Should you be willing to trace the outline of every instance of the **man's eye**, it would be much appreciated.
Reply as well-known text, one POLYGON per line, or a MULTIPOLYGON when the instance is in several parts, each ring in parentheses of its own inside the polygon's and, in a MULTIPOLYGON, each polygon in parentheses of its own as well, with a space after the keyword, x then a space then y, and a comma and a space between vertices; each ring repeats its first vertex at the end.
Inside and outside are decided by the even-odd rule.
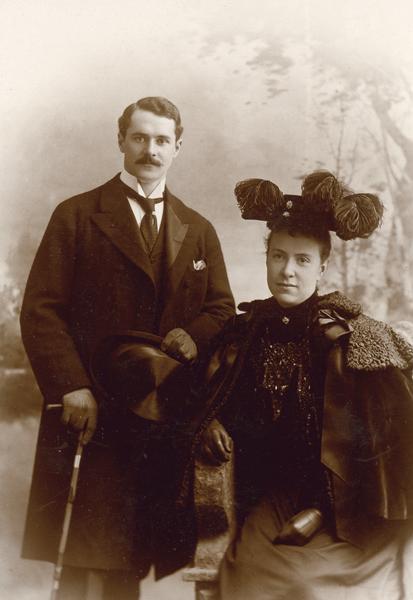
POLYGON ((168 141, 163 138, 159 138, 157 141, 158 145, 163 145, 167 143, 167 142, 168 141))
POLYGON ((139 143, 143 143, 145 141, 143 137, 141 136, 136 136, 134 139, 135 142, 139 143))
POLYGON ((299 257, 298 262, 301 264, 305 264, 310 262, 310 259, 307 257, 299 257))

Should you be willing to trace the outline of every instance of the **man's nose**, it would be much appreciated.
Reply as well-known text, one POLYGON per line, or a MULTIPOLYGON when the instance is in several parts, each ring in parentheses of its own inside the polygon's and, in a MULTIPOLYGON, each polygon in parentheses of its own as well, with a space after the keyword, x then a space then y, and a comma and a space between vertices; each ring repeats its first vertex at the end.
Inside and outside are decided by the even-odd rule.
POLYGON ((155 140, 149 139, 148 138, 147 145, 147 151, 150 155, 155 156, 156 154, 156 145, 155 140))

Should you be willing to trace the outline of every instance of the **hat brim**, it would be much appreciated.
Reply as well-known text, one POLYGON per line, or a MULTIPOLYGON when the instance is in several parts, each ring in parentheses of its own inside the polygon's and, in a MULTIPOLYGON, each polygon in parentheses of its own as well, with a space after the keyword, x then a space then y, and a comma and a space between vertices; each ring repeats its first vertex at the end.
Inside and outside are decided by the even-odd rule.
POLYGON ((111 403, 120 409, 132 410, 137 415, 148 420, 163 421, 170 417, 172 400, 178 379, 181 383, 183 364, 160 349, 163 338, 148 332, 128 330, 106 337, 98 346, 92 358, 90 369, 92 378, 95 384, 111 403))

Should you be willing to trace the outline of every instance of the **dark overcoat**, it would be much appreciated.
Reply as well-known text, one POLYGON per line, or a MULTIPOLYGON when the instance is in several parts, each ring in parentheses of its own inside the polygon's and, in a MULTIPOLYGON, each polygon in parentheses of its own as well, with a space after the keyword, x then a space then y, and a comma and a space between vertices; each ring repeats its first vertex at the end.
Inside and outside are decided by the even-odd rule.
MULTIPOLYGON (((146 549, 149 533, 145 528, 140 532, 141 546, 131 543, 140 537, 136 530, 137 512, 136 498, 144 492, 145 481, 137 481, 138 468, 124 450, 118 452, 119 432, 125 424, 112 407, 107 411, 91 380, 89 369, 91 357, 102 339, 124 330, 143 330, 163 336, 174 327, 183 327, 201 348, 220 330, 223 324, 235 311, 219 241, 212 225, 198 213, 189 208, 167 190, 165 200, 165 252, 164 297, 161 314, 157 314, 158 300, 154 272, 127 199, 117 176, 100 187, 62 202, 54 211, 35 258, 27 284, 21 315, 21 326, 24 345, 46 404, 60 402, 64 394, 87 386, 94 391, 99 403, 98 427, 92 440, 85 448, 80 471, 79 485, 64 563, 74 566, 109 569, 133 569, 145 574, 154 551, 146 549)), ((23 548, 23 557, 55 562, 67 494, 74 443, 70 434, 60 426, 57 411, 43 411, 42 415, 23 548)), ((175 551, 165 548, 165 560, 155 551, 159 576, 176 569, 183 560, 179 555, 179 543, 175 543, 175 551)), ((159 473, 148 475, 156 479, 159 473)), ((160 455, 157 466, 163 463, 160 455)))

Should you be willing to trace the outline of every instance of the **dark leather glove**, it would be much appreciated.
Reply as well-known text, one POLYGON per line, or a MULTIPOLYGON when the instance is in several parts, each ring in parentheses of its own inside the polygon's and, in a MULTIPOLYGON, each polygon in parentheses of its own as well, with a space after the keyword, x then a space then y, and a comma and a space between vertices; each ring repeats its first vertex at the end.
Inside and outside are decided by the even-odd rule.
POLYGON ((175 328, 167 333, 161 344, 161 350, 175 358, 184 360, 189 362, 197 358, 198 353, 196 344, 190 335, 186 331, 181 328, 175 328))
POLYGON ((228 461, 230 459, 232 451, 232 440, 221 423, 215 419, 204 433, 201 444, 201 454, 209 463, 218 465, 228 461))

